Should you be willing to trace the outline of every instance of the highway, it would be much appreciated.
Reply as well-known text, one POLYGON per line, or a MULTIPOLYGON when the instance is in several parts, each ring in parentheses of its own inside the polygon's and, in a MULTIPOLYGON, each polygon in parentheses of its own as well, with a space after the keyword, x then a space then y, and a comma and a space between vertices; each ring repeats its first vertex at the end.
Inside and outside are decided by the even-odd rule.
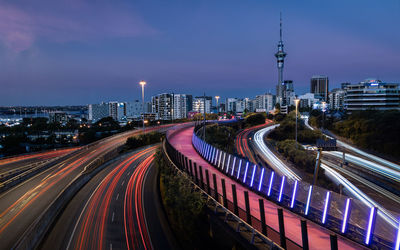
MULTIPOLYGON (((347 153, 345 155, 345 160, 352 163, 362 167, 368 170, 376 173, 393 181, 400 182, 400 174, 399 170, 395 170, 389 167, 384 166, 371 161, 366 160, 360 157, 347 153)), ((340 159, 343 159, 343 152, 335 151, 323 151, 323 154, 329 155, 340 159)))
MULTIPOLYGON (((214 173, 216 176, 217 183, 221 183, 221 179, 225 179, 227 198, 231 201, 233 200, 232 196, 231 185, 236 184, 238 204, 239 208, 245 209, 244 195, 243 192, 248 190, 249 194, 251 213, 255 218, 260 218, 259 203, 259 199, 263 199, 264 201, 266 217, 268 226, 279 232, 277 209, 279 206, 265 199, 261 196, 241 185, 218 170, 207 162, 196 152, 191 143, 193 132, 193 127, 187 127, 175 132, 176 133, 170 135, 169 140, 172 146, 174 147, 198 165, 202 166, 203 170, 203 176, 205 176, 205 170, 207 169, 211 177, 214 173)), ((308 232, 310 249, 325 249, 326 246, 329 246, 329 231, 309 221, 308 224, 308 232)), ((284 210, 284 214, 286 237, 297 244, 302 245, 301 240, 300 217, 293 213, 287 210, 284 210)), ((338 236, 338 241, 339 249, 358 249, 362 247, 347 239, 338 236)), ((222 189, 221 185, 217 185, 218 191, 222 195, 222 189)), ((291 243, 290 247, 299 248, 296 246, 291 243)), ((212 182, 210 184, 211 188, 215 188, 212 182)))
POLYGON ((171 249, 170 232, 164 230, 163 219, 159 213, 160 209, 159 205, 156 172, 152 162, 157 146, 151 146, 128 154, 112 163, 98 174, 82 188, 66 208, 40 248, 44 249, 56 248, 61 249, 171 249))
MULTIPOLYGON (((374 206, 378 208, 378 215, 380 216, 387 222, 394 227, 398 226, 398 221, 390 212, 377 202, 372 199, 358 188, 352 183, 334 169, 323 163, 322 162, 321 168, 325 170, 329 177, 336 183, 343 185, 347 192, 347 194, 361 201, 366 205, 370 207, 374 206)), ((279 171, 287 176, 291 175, 291 178, 296 178, 291 174, 291 169, 282 162, 266 145, 264 141, 264 137, 266 133, 278 126, 279 125, 275 125, 260 130, 255 133, 254 137, 254 141, 257 148, 268 158, 270 163, 279 171)))
MULTIPOLYGON (((49 205, 68 184, 85 169, 86 166, 100 157, 124 144, 127 138, 136 134, 141 133, 141 131, 137 130, 122 133, 105 139, 88 148, 84 147, 71 157, 59 163, 23 182, 4 193, 0 195, 0 241, 4 248, 11 248, 18 240, 24 232, 45 210, 49 205)), ((161 126, 146 130, 149 131, 159 129, 165 129, 169 126, 161 126)))
POLYGON ((271 126, 258 130, 254 135, 254 142, 256 146, 257 150, 261 152, 261 155, 265 156, 264 158, 269 164, 273 169, 281 175, 284 175, 292 179, 297 180, 301 180, 301 177, 293 170, 285 164, 266 146, 264 142, 264 138, 266 134, 274 129, 280 125, 278 124, 276 125, 271 126))

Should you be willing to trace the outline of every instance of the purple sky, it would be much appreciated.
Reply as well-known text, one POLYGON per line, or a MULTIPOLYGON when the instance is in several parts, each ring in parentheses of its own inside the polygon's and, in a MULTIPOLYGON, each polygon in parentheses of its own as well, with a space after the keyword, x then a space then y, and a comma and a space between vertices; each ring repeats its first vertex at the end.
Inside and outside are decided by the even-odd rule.
POLYGON ((400 82, 400 0, 324 1, 280 1, 244 0, 214 1, 160 0, 120 1, 46 0, 34 1, 28 0, 0 1, 0 105, 49 105, 84 104, 115 100, 126 101, 140 98, 139 79, 147 80, 146 96, 164 92, 187 93, 195 95, 219 95, 223 97, 253 97, 258 94, 274 90, 277 79, 276 59, 274 55, 279 37, 279 12, 283 11, 284 42, 287 55, 285 63, 284 78, 293 80, 297 94, 309 91, 309 78, 315 74, 324 74, 329 76, 332 89, 345 81, 356 83, 366 78, 375 77, 387 82, 400 82))

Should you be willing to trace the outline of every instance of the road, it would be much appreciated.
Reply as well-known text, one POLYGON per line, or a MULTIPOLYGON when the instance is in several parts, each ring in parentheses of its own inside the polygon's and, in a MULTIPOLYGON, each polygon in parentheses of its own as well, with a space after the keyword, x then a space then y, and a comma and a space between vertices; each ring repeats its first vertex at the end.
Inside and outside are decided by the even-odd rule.
MULTIPOLYGON (((220 183, 223 178, 226 184, 226 191, 228 200, 233 201, 233 196, 230 186, 235 183, 237 191, 238 205, 241 209, 245 209, 244 195, 244 191, 248 191, 250 200, 251 214, 256 218, 260 218, 259 203, 259 199, 263 199, 264 201, 267 223, 270 227, 277 231, 279 231, 277 210, 278 206, 236 182, 219 171, 203 159, 195 150, 192 145, 191 141, 193 133, 193 127, 188 127, 175 132, 174 134, 171 134, 169 140, 173 147, 174 147, 194 162, 203 167, 203 176, 207 175, 204 170, 208 169, 210 176, 215 173, 217 182, 220 183)), ((310 248, 313 249, 325 249, 330 244, 329 237, 330 232, 327 230, 309 221, 308 224, 308 232, 310 248)), ((298 245, 302 245, 300 223, 300 217, 293 213, 287 210, 284 210, 284 216, 286 236, 298 245)), ((349 240, 338 236, 339 249, 357 249, 362 248, 349 240)), ((217 185, 218 191, 222 195, 222 189, 221 185, 217 185)), ((214 188, 213 182, 210 183, 211 188, 214 188)))
POLYGON ((145 149, 138 150, 110 164, 83 187, 66 208, 42 245, 41 249, 136 249, 171 249, 169 238, 170 232, 165 232, 162 216, 154 216, 160 213, 159 201, 157 200, 158 194, 156 170, 152 163, 157 146, 153 146, 145 149))
MULTIPOLYGON (((124 144, 127 138, 136 134, 141 133, 141 131, 137 130, 122 133, 105 139, 88 148, 85 147, 71 157, 55 165, 7 191, 0 196, 0 242, 2 242, 2 247, 9 249, 15 244, 24 232, 43 212, 66 186, 85 169, 85 167, 93 161, 111 151, 124 144)), ((165 129, 169 126, 159 126, 148 130, 165 129)))

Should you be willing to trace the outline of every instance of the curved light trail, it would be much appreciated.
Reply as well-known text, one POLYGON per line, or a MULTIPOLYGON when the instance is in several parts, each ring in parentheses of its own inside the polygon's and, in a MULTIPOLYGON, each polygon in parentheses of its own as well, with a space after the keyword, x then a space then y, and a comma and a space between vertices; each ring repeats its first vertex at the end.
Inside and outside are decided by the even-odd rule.
POLYGON ((272 167, 282 174, 292 179, 297 180, 301 180, 301 178, 292 170, 287 166, 274 154, 272 152, 265 144, 264 141, 264 137, 266 133, 274 129, 280 125, 278 124, 276 125, 270 126, 262 129, 256 132, 254 136, 254 140, 256 144, 259 149, 268 159, 272 165, 272 167))

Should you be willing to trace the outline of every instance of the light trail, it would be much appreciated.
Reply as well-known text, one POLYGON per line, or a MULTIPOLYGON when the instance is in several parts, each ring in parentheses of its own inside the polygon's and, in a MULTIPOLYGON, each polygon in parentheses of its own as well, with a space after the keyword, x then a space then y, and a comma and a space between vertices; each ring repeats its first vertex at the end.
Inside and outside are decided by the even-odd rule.
MULTIPOLYGON (((381 165, 347 153, 345 155, 345 160, 372 171, 390 179, 395 181, 400 182, 400 172, 397 171, 387 167, 381 165)), ((338 151, 324 151, 323 153, 327 155, 334 156, 334 157, 342 159, 343 157, 343 153, 338 151)))
POLYGON ((265 144, 264 141, 264 137, 266 133, 274 129, 280 125, 278 124, 276 125, 270 126, 262 129, 256 132, 254 136, 254 140, 258 148, 267 158, 270 162, 273 168, 279 172, 283 175, 286 175, 288 178, 296 180, 301 180, 301 178, 292 170, 287 166, 274 154, 272 152, 265 144))

